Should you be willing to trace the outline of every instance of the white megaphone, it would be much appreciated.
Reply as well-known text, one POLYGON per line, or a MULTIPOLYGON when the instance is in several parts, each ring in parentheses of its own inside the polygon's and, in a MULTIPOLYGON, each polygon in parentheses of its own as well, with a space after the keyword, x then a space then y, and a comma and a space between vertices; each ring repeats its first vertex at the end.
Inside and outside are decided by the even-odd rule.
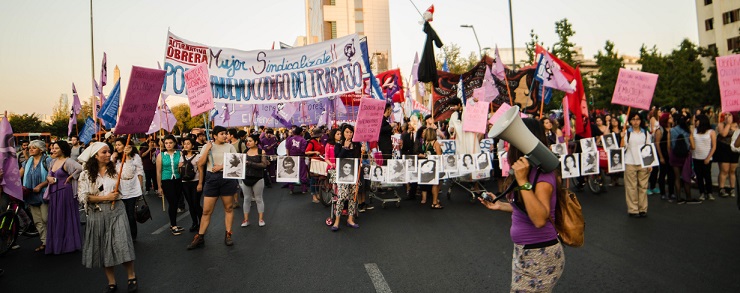
MULTIPOLYGON (((560 163, 557 157, 536 137, 529 130, 524 124, 519 114, 519 106, 514 106, 507 110, 494 124, 489 132, 490 136, 499 138, 509 142, 512 146, 521 151, 530 162, 530 163, 546 173, 551 172, 557 169, 560 163)), ((513 169, 509 171, 512 173, 513 169)))

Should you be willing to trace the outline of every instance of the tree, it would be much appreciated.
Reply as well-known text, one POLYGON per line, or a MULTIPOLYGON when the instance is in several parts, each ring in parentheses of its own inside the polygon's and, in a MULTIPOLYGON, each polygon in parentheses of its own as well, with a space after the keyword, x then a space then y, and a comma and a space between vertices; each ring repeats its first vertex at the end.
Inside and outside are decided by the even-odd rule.
POLYGON ((643 65, 642 71, 654 73, 659 75, 658 81, 653 98, 653 105, 665 106, 670 105, 680 107, 695 107, 707 104, 711 101, 707 97, 707 93, 703 79, 703 67, 699 60, 700 52, 696 45, 687 39, 684 39, 679 46, 678 49, 674 49, 670 55, 664 55, 660 54, 655 46, 649 50, 643 45, 640 51, 640 59, 638 62, 643 65))
POLYGON ((616 83, 619 71, 619 69, 624 67, 622 58, 614 51, 614 43, 608 40, 605 42, 604 53, 600 49, 595 57, 599 70, 594 77, 596 81, 595 86, 591 92, 594 98, 594 107, 599 108, 613 108, 614 106, 610 103, 616 83))
POLYGON ((711 64, 707 70, 709 77, 706 81, 705 86, 707 101, 708 105, 720 105, 721 101, 719 84, 718 79, 718 74, 716 64, 716 57, 718 57, 718 52, 716 47, 710 48, 702 48, 698 48, 701 56, 709 58, 711 64))
POLYGON ((443 47, 441 52, 438 52, 435 59, 437 68, 441 70, 441 69, 446 58, 450 73, 461 74, 471 70, 481 59, 477 53, 471 51, 467 58, 462 57, 462 54, 458 45, 453 43, 448 44, 443 47))
POLYGON ((195 117, 190 117, 190 110, 189 105, 185 104, 180 104, 170 108, 177 121, 175 125, 177 129, 181 130, 181 133, 185 133, 189 132, 194 128, 202 128, 206 125, 204 125, 203 115, 199 115, 195 117))
POLYGON ((15 133, 38 132, 43 131, 43 123, 35 113, 30 114, 21 114, 23 115, 11 114, 9 116, 9 121, 14 132, 15 133))
POLYGON ((572 30, 572 27, 567 18, 561 20, 556 22, 555 25, 556 26, 555 31, 558 36, 558 41, 553 46, 552 53, 562 60, 574 67, 577 65, 574 61, 573 57, 575 53, 573 49, 576 45, 570 41, 570 38, 574 36, 576 32, 572 30))
POLYGON ((530 42, 526 42, 526 53, 528 57, 528 64, 532 64, 531 65, 535 64, 536 60, 535 59, 536 55, 535 50, 536 52, 536 45, 538 45, 542 46, 544 44, 541 42, 539 42, 539 37, 536 33, 535 35, 533 28, 530 32, 530 36, 531 38, 530 42))

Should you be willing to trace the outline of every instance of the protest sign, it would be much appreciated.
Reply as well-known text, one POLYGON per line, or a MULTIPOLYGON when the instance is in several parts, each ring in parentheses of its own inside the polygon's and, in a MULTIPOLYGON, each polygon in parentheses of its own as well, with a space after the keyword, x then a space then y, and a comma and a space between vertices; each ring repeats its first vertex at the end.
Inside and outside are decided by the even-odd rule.
POLYGON ((354 34, 311 45, 288 49, 244 51, 234 49, 209 46, 184 39, 168 32, 164 61, 164 68, 167 74, 162 90, 168 95, 186 95, 184 73, 199 64, 207 62, 211 89, 216 102, 223 102, 251 104, 302 101, 337 95, 360 90, 363 85, 362 77, 364 69, 359 36, 354 34))
POLYGON ((122 106, 117 125, 114 131, 115 134, 126 134, 143 133, 147 132, 151 125, 157 106, 166 72, 162 70, 133 66, 131 72, 129 82, 126 93, 126 97, 122 106))
POLYGON ((488 111, 489 103, 483 102, 478 102, 476 103, 468 103, 463 114, 463 130, 467 132, 484 133, 487 125, 486 120, 488 111))
POLYGON ((718 80, 720 88, 722 112, 732 112, 740 110, 740 55, 731 55, 719 57, 716 58, 717 71, 718 75, 718 80))
POLYGON ((612 100, 612 104, 616 104, 647 110, 649 110, 655 88, 657 83, 658 75, 639 71, 635 71, 622 68, 620 69, 612 100))
POLYGON ((214 107, 208 72, 207 64, 204 62, 186 71, 184 74, 188 97, 191 117, 194 117, 205 112, 210 110, 214 107))
POLYGON ((377 141, 378 139, 382 122, 386 101, 368 98, 363 98, 360 103, 359 111, 353 138, 352 142, 364 142, 377 141))
POLYGON ((439 141, 442 152, 442 154, 456 154, 457 149, 455 140, 437 140, 439 141))

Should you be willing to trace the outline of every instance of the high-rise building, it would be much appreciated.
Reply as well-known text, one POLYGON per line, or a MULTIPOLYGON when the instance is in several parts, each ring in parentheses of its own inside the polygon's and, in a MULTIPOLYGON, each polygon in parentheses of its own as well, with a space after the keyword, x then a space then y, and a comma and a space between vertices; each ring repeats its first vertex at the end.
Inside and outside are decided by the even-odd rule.
POLYGON ((733 50, 740 49, 740 1, 736 0, 696 0, 696 5, 699 41, 700 47, 711 48, 715 48, 721 57, 722 56, 731 54, 733 50))
POLYGON ((373 70, 377 73, 388 70, 391 65, 391 50, 389 0, 305 0, 306 10, 306 38, 298 38, 296 45, 308 45, 355 33, 367 37, 368 49, 373 70))

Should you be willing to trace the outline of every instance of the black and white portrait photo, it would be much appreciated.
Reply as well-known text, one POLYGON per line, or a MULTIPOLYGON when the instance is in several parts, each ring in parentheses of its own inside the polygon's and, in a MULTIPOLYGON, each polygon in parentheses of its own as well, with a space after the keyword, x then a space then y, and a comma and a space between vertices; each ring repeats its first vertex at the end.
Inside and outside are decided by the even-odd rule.
POLYGON ((589 138, 584 138, 579 140, 581 147, 581 153, 584 153, 597 152, 596 143, 595 144, 595 139, 596 138, 593 137, 589 138))
POLYGON ((378 182, 385 182, 385 169, 384 167, 379 165, 374 165, 376 166, 372 166, 371 173, 371 181, 378 182))
POLYGON ((370 180, 371 178, 370 174, 371 170, 371 166, 369 165, 363 165, 362 168, 363 180, 370 180))
POLYGON ((477 170, 477 166, 474 155, 470 154, 462 154, 464 155, 460 155, 460 161, 458 165, 459 172, 463 174, 467 174, 471 173, 476 170, 477 170))
POLYGON ((592 152, 588 153, 581 153, 581 175, 593 175, 599 173, 599 159, 598 152, 592 152))
POLYGON ((279 156, 277 162, 277 171, 276 182, 299 183, 300 166, 299 161, 302 158, 295 156, 279 156))
POLYGON ((579 158, 578 154, 569 154, 561 158, 561 170, 562 178, 572 178, 579 177, 580 175, 579 162, 579 158))
POLYGON ((640 147, 640 151, 641 165, 643 168, 659 166, 659 161, 655 147, 655 146, 652 142, 651 144, 647 144, 640 147))
POLYGON ((412 173, 416 173, 416 169, 417 157, 416 155, 404 155, 403 158, 404 159, 407 161, 407 171, 412 173))
POLYGON ((406 161, 399 159, 388 159, 387 172, 388 173, 387 180, 388 183, 406 183, 406 161))
POLYGON ((553 152, 554 153, 560 157, 567 155, 567 146, 565 142, 561 143, 559 143, 550 145, 551 149, 553 152))
POLYGON ((242 153, 224 153, 224 165, 223 178, 228 179, 244 179, 244 163, 246 159, 246 154, 242 153))
POLYGON ((477 170, 488 170, 492 168, 490 161, 490 158, 489 153, 482 153, 478 154, 476 159, 478 166, 477 170))
POLYGON ((601 138, 602 145, 605 150, 608 150, 615 149, 619 148, 618 143, 617 145, 616 134, 614 133, 609 133, 611 134, 602 135, 601 138))
POLYGON ((439 183, 439 179, 438 175, 437 168, 438 161, 429 159, 418 160, 418 173, 419 175, 418 184, 425 185, 436 185, 439 183))
POLYGON ((608 150, 608 173, 613 173, 622 172, 625 170, 624 157, 624 149, 620 148, 615 149, 608 150))
POLYGON ((356 173, 358 169, 357 164, 358 166, 358 160, 353 158, 338 158, 336 163, 337 167, 337 183, 342 184, 357 184, 357 175, 356 173))
POLYGON ((443 167, 443 171, 446 172, 456 172, 458 171, 457 156, 453 154, 449 155, 443 155, 443 163, 444 161, 443 167))

